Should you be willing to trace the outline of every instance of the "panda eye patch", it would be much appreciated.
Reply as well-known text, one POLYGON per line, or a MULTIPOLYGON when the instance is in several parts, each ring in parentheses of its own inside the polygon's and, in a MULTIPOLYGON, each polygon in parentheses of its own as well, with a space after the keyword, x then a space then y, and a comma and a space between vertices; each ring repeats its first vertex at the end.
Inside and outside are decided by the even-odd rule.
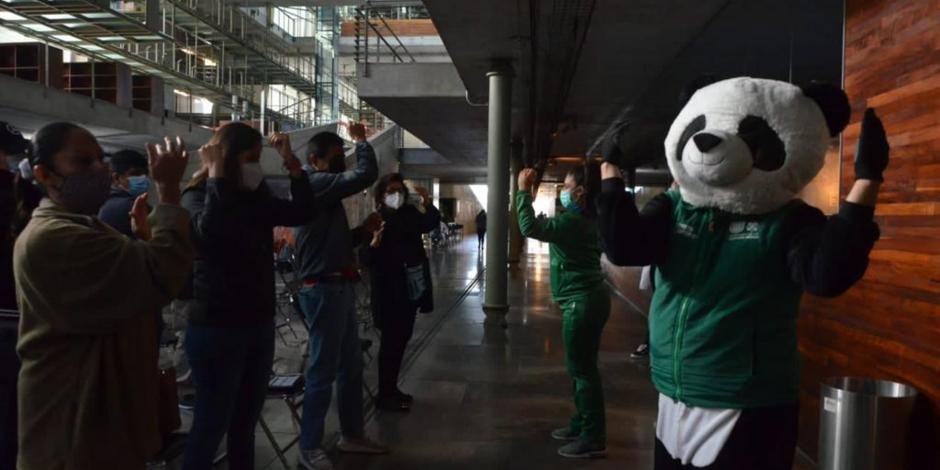
POLYGON ((689 140, 697 133, 705 129, 707 123, 705 115, 700 115, 692 121, 689 124, 683 132, 677 145, 676 158, 680 162, 682 159, 682 154, 685 147, 689 140))
POLYGON ((766 171, 773 171, 782 167, 786 159, 786 153, 784 144, 777 133, 764 119, 756 116, 748 115, 739 124, 738 135, 748 146, 754 159, 754 168, 766 171))

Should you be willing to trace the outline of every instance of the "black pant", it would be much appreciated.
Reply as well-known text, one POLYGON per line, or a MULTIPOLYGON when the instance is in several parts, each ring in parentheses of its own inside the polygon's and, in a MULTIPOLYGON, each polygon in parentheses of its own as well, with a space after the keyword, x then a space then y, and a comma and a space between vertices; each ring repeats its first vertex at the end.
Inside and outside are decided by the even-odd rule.
POLYGON ((17 326, 15 321, 2 320, 0 326, 0 469, 14 469, 16 465, 17 449, 17 385, 20 362, 16 353, 17 331, 17 326))
POLYGON ((477 232, 478 238, 478 246, 481 247, 483 246, 485 238, 485 231, 479 231, 477 232))
POLYGON ((706 467, 695 467, 691 465, 682 465, 680 461, 673 458, 658 439, 656 441, 654 470, 689 470, 693 469, 714 470, 792 470, 798 430, 798 404, 780 406, 748 409, 743 410, 731 434, 714 462, 706 467))
POLYGON ((381 334, 381 340, 378 357, 379 365, 379 396, 391 396, 398 390, 397 385, 405 350, 413 334, 417 307, 412 305, 394 309, 388 309, 378 323, 381 334))

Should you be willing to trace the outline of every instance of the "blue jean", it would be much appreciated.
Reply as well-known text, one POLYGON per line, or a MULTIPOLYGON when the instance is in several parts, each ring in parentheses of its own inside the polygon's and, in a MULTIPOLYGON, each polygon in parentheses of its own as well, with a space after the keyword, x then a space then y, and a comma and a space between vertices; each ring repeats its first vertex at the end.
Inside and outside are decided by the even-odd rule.
POLYGON ((300 294, 300 304, 309 326, 309 361, 305 374, 305 392, 301 424, 300 449, 312 450, 320 447, 324 432, 324 423, 331 401, 333 385, 336 381, 338 412, 343 436, 354 438, 363 437, 364 419, 362 406, 363 398, 363 375, 362 354, 356 316, 354 287, 352 283, 341 282, 337 283, 323 283, 302 290, 300 294))
POLYGON ((274 321, 260 328, 212 327, 189 325, 186 335, 185 348, 191 366, 196 395, 193 424, 188 437, 183 466, 183 470, 209 470, 223 437, 227 432, 227 452, 230 470, 254 469, 255 429, 265 401, 274 356, 274 321))

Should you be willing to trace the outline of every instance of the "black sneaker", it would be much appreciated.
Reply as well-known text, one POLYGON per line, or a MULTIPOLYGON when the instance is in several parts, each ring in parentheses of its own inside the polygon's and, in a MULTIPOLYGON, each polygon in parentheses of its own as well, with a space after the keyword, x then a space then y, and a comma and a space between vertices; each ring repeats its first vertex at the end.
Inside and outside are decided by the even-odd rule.
POLYGON ((193 410, 195 405, 195 394, 191 393, 186 393, 179 397, 178 404, 179 408, 185 410, 193 410))
POLYGON ((644 359, 648 358, 649 354, 649 343, 643 343, 638 345, 634 351, 630 355, 630 359, 644 359))
POLYGON ((551 437, 556 440, 563 441, 573 441, 579 439, 579 434, 573 432, 571 427, 565 426, 567 427, 556 429, 551 433, 551 437))
POLYGON ((400 390, 396 390, 396 394, 402 402, 406 403, 409 407, 414 403, 414 398, 412 395, 408 394, 405 393, 400 390))
POLYGON ((583 459, 604 458, 608 455, 605 443, 597 443, 580 438, 563 446, 558 450, 558 454, 563 457, 575 459, 583 459))

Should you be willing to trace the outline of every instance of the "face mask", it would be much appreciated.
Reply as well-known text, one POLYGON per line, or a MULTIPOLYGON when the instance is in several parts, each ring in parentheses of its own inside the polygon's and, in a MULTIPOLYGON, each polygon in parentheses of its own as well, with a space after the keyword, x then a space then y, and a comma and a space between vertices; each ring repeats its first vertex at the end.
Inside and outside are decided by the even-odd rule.
POLYGON ((62 177, 62 182, 58 189, 59 202, 67 209, 78 214, 89 215, 95 215, 108 197, 110 192, 111 184, 110 173, 106 167, 102 169, 90 171, 82 174, 62 177))
POLYGON ((134 176, 128 177, 128 193, 133 197, 137 197, 148 192, 150 188, 150 180, 148 176, 144 175, 134 176))
POLYGON ((384 204, 391 209, 396 210, 400 208, 403 204, 403 198, 401 193, 390 193, 385 196, 384 200, 384 204))
POLYGON ((242 174, 242 183, 243 187, 249 190, 254 191, 260 186, 264 178, 264 175, 260 163, 254 162, 256 163, 246 163, 241 166, 242 174))
POLYGON ((568 211, 577 214, 581 213, 582 209, 578 203, 572 199, 571 191, 565 190, 560 193, 560 200, 563 207, 568 211))

